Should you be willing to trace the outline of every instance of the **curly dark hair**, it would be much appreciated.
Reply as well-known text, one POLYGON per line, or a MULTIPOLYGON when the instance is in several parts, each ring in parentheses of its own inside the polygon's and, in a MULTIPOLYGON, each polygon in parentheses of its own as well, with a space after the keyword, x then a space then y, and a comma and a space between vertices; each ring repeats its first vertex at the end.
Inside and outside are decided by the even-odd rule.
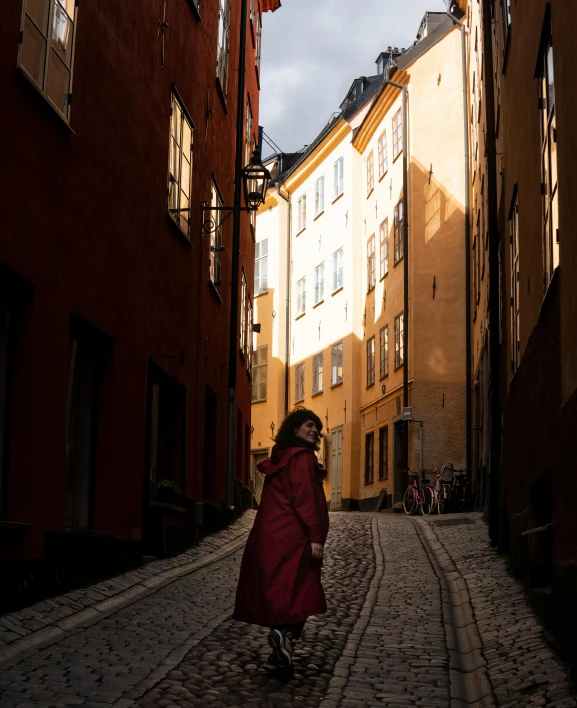
POLYGON ((322 437, 321 431, 323 427, 321 420, 312 410, 299 406, 292 411, 283 421, 274 440, 277 445, 282 448, 291 447, 297 445, 317 451, 320 449, 320 441, 322 437), (315 445, 295 436, 295 430, 308 421, 313 421, 319 432, 319 436, 315 445))

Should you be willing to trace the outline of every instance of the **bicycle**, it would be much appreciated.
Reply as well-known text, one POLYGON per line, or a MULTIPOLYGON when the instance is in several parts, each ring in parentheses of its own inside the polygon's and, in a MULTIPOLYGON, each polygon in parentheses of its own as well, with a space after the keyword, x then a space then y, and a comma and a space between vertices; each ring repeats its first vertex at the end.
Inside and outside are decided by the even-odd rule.
POLYGON ((454 474, 454 471, 452 463, 445 463, 437 474, 437 480, 435 490, 438 501, 437 502, 437 511, 439 515, 446 513, 448 508, 450 499, 452 494, 454 474))
POLYGON ((408 486, 403 497, 403 509, 408 516, 414 513, 417 508, 421 514, 426 515, 430 514, 433 507, 433 492, 430 486, 428 479, 423 479, 422 486, 419 482, 419 474, 407 469, 408 474, 413 477, 413 481, 408 486))

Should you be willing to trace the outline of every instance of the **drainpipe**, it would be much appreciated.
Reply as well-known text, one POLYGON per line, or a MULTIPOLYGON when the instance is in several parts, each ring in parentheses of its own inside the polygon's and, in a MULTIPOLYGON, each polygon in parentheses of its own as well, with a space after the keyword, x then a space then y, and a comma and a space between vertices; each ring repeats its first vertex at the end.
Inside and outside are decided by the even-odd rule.
MULTIPOLYGON (((404 357, 403 376, 403 407, 409 407, 409 390, 408 386, 409 376, 409 252, 408 207, 409 203, 408 192, 408 149, 407 86, 387 79, 383 82, 402 91, 403 148, 403 266, 404 288, 403 323, 403 353, 404 357)), ((409 465, 409 421, 404 421, 403 444, 403 455, 405 463, 405 470, 409 465)), ((400 489, 398 493, 400 498, 400 489)))
POLYGON ((492 46, 491 2, 483 0, 482 7, 483 24, 482 28, 485 87, 485 103, 487 134, 487 181, 489 240, 489 366, 488 379, 490 383, 490 431, 489 482, 489 533, 493 543, 502 547, 503 540, 500 536, 501 474, 501 413, 500 390, 500 346, 499 273, 499 234, 497 204, 497 153, 495 133, 495 103, 493 78, 494 74, 492 46))
POLYGON ((469 192, 470 178, 470 159, 467 75, 466 26, 450 12, 454 4, 451 0, 445 0, 448 9, 446 13, 449 17, 461 30, 463 102, 463 129, 464 139, 465 199, 464 209, 465 227, 465 285, 466 325, 465 329, 466 345, 466 466, 470 476, 472 473, 472 360, 471 323, 471 298, 470 294, 471 286, 470 251, 470 196, 469 192))
POLYGON ((241 226, 241 209, 244 127, 247 19, 248 7, 248 0, 241 0, 241 18, 237 101, 236 142, 235 164, 232 254, 231 295, 229 343, 228 400, 227 470, 226 481, 226 506, 230 512, 234 512, 234 458, 236 384, 238 357, 239 300, 241 226))
POLYGON ((289 410, 289 386, 290 364, 290 321, 291 313, 290 309, 291 273, 291 202, 290 198, 283 195, 280 189, 280 182, 277 182, 275 186, 280 197, 287 202, 287 237, 286 266, 287 270, 286 275, 286 295, 285 314, 286 326, 285 335, 286 339, 285 350, 285 380, 284 384, 285 412, 285 418, 288 414, 289 410))

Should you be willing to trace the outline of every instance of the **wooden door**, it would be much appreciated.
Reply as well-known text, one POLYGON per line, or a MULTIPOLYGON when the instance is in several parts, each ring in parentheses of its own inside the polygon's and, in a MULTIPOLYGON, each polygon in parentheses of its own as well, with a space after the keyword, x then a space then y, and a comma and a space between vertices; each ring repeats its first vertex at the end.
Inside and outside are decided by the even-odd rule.
POLYGON ((330 467, 331 504, 330 505, 331 511, 342 510, 342 471, 343 449, 343 428, 339 427, 331 430, 330 457, 331 462, 330 467))

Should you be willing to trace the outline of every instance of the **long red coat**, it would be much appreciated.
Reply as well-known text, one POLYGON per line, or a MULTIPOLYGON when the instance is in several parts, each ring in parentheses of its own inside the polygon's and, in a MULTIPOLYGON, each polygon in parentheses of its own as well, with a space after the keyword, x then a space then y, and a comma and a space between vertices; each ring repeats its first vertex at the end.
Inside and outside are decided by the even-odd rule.
POLYGON ((322 485, 326 472, 319 464, 315 454, 306 448, 296 446, 280 450, 275 446, 270 457, 257 467, 265 477, 261 503, 244 551, 236 597, 234 616, 235 620, 267 626, 299 623, 310 616, 326 612, 326 601, 321 582, 322 561, 312 558, 311 542, 324 544, 328 533, 328 511, 322 485))

